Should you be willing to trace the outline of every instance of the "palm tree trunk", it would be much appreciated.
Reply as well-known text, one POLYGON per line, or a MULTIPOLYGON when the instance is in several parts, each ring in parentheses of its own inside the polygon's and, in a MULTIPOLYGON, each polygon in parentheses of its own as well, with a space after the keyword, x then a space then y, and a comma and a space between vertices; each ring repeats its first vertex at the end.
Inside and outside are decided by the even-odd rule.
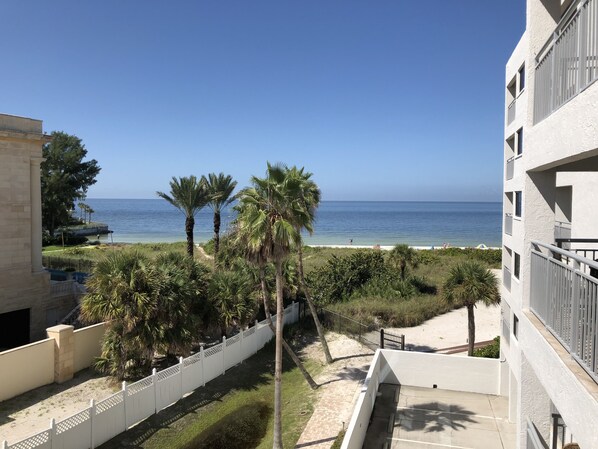
POLYGON ((468 356, 473 356, 474 347, 475 341, 475 326, 474 309, 474 305, 467 305, 468 317, 468 356))
POLYGON ((195 221, 193 216, 187 216, 185 223, 185 229, 187 241, 187 254, 191 257, 193 257, 194 251, 193 233, 194 227, 194 221, 195 221))
POLYGON ((275 361, 275 369, 274 378, 275 382, 274 403, 274 418, 273 441, 273 449, 283 449, 282 432, 282 350, 284 314, 283 295, 283 279, 282 260, 277 260, 275 264, 276 270, 276 287, 277 307, 276 330, 275 361))
POLYGON ((320 321, 318 317, 316 308, 311 299, 310 293, 305 281, 303 268, 302 247, 303 246, 299 245, 298 252, 298 259, 299 261, 298 266, 300 283, 305 295, 312 316, 317 330, 318 336, 322 345, 326 360, 328 364, 332 363, 333 361, 327 342, 325 338, 324 331, 320 321))
MULTIPOLYGON (((302 362, 283 337, 282 343, 285 350, 302 374, 309 385, 314 390, 318 388, 318 384, 314 381, 312 377, 304 366, 302 362)), ((268 290, 265 279, 265 274, 263 266, 260 269, 260 281, 262 290, 263 304, 267 322, 273 333, 276 333, 276 331, 271 318, 270 307, 270 299, 268 290)))
POLYGON ((219 234, 221 223, 221 216, 220 211, 214 211, 213 226, 214 224, 214 258, 216 261, 219 250, 219 234))

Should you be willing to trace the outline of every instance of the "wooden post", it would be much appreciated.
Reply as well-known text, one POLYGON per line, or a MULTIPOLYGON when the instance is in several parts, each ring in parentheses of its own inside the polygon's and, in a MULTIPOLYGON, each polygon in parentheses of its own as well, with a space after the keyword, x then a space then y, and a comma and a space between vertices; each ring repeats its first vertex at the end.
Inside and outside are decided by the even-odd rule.
POLYGON ((384 329, 380 329, 380 349, 384 349, 384 329))

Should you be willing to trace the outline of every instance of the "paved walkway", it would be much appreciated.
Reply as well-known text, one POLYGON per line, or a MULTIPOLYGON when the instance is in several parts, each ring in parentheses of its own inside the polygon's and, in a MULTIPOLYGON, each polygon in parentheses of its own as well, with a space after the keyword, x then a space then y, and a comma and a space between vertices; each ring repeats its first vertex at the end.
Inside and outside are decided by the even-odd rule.
POLYGON ((353 411, 354 405, 359 393, 361 385, 367 374, 373 353, 370 349, 353 340, 335 333, 327 333, 327 340, 335 362, 327 366, 324 370, 315 380, 320 386, 318 390, 319 398, 314 411, 295 447, 313 449, 329 449, 333 443, 340 431, 347 428, 353 411))

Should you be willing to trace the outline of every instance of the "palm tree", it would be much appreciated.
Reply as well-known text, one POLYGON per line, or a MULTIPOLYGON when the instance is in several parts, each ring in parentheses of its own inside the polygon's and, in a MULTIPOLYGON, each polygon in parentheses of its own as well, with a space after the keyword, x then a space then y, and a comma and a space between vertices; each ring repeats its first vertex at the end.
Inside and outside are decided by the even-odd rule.
POLYGON ((255 302, 251 299, 252 287, 251 279, 242 271, 217 271, 213 275, 209 285, 208 296, 210 300, 213 312, 214 321, 219 323, 222 335, 225 336, 228 329, 233 325, 237 325, 241 328, 251 321, 255 316, 255 302))
POLYGON ((279 165, 272 165, 268 163, 266 178, 251 177, 252 186, 243 190, 240 194, 237 223, 239 232, 243 236, 248 251, 258 257, 260 261, 260 270, 263 270, 265 260, 274 263, 276 276, 276 318, 275 375, 273 449, 282 449, 282 383, 283 315, 284 315, 283 292, 284 285, 283 264, 288 257, 292 248, 300 242, 300 237, 293 222, 293 216, 290 212, 290 208, 298 194, 296 183, 287 177, 287 170, 285 166, 279 165))
POLYGON ((202 181, 206 184, 210 196, 209 197, 208 205, 212 208, 214 215, 213 223, 214 227, 214 254, 215 260, 217 260, 219 249, 219 238, 221 222, 221 210, 232 202, 235 198, 232 194, 237 184, 230 175, 210 173, 207 178, 202 177, 202 181))
POLYGON ((490 270, 476 261, 466 261, 452 268, 449 276, 445 282, 443 288, 443 295, 446 302, 454 304, 463 304, 467 307, 468 315, 468 356, 472 356, 475 342, 475 327, 474 308, 477 302, 482 302, 487 306, 500 303, 500 296, 498 291, 496 278, 490 270))
POLYGON ((193 235, 196 213, 206 205, 209 199, 208 189, 202 181, 191 175, 192 176, 179 178, 173 177, 170 183, 170 195, 159 191, 155 194, 164 199, 185 214, 186 218, 185 223, 185 229, 187 240, 187 252, 190 257, 193 257, 194 246, 193 241, 193 235))
POLYGON ((395 268, 400 270, 401 279, 405 280, 407 266, 409 265, 413 268, 417 267, 419 262, 417 252, 412 248, 405 244, 398 244, 390 251, 389 258, 391 262, 395 267, 395 268))
MULTIPOLYGON (((296 179, 299 183, 299 190, 300 194, 296 199, 298 206, 302 209, 302 213, 294 215, 294 224, 301 240, 301 230, 305 228, 311 235, 313 232, 313 226, 315 219, 315 211, 319 205, 321 196, 321 192, 316 183, 311 180, 312 173, 304 171, 304 168, 299 169, 294 166, 288 170, 288 176, 296 179)), ((312 300, 310 292, 305 281, 303 265, 302 240, 298 246, 298 272, 300 284, 303 290, 321 342, 327 363, 332 363, 333 361, 316 308, 312 300)))
POLYGON ((154 304, 153 292, 158 288, 159 276, 146 257, 136 252, 115 252, 108 255, 96 263, 86 285, 88 292, 83 298, 81 308, 81 317, 84 322, 96 322, 105 321, 109 322, 109 331, 102 345, 102 353, 97 365, 99 369, 121 379, 131 376, 132 370, 149 367, 152 355, 154 329, 150 329, 147 324, 152 325, 149 320, 154 304))

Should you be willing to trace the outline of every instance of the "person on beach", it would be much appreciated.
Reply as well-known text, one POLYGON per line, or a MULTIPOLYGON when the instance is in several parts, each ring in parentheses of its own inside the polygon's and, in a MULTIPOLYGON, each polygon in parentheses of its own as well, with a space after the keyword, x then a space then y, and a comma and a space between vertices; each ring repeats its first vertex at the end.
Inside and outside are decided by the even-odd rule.
POLYGON ((353 241, 352 237, 349 241, 350 245, 354 244, 353 243, 353 241))

